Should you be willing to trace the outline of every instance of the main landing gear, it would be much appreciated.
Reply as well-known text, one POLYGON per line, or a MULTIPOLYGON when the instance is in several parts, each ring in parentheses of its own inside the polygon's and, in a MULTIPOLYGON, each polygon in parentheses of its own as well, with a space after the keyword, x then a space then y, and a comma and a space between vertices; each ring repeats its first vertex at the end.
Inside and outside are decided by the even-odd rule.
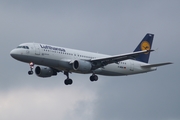
POLYGON ((69 78, 69 72, 65 72, 63 73, 67 76, 67 80, 66 78, 64 82, 65 84, 66 85, 71 85, 73 83, 72 79, 69 78))
POLYGON ((29 63, 30 67, 30 71, 28 71, 28 74, 31 75, 33 74, 34 63, 32 62, 29 63))
MULTIPOLYGON (((73 82, 73 80, 69 78, 69 72, 64 71, 64 75, 68 76, 66 77, 68 78, 64 80, 64 84, 67 85, 71 85, 73 82)), ((91 82, 96 81, 98 80, 98 76, 93 73, 90 77, 90 81, 93 81, 91 82)))

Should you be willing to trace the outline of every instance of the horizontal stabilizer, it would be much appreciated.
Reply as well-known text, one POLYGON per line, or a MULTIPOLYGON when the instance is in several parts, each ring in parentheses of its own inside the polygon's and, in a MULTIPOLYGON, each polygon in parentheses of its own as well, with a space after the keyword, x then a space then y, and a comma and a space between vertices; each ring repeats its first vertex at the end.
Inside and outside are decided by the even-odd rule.
POLYGON ((140 67, 146 68, 157 67, 170 64, 174 64, 170 62, 165 62, 167 63, 160 63, 156 64, 144 65, 140 67))

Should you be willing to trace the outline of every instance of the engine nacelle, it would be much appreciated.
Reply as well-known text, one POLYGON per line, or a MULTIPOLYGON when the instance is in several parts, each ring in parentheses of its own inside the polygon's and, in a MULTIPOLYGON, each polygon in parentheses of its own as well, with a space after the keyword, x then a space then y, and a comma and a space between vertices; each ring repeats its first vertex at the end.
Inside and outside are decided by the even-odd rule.
POLYGON ((73 69, 76 71, 84 72, 85 73, 90 71, 92 67, 92 64, 90 62, 83 60, 75 60, 73 63, 73 69))
POLYGON ((57 75, 57 72, 52 69, 48 67, 41 66, 37 66, 35 69, 35 72, 37 76, 42 77, 50 77, 54 75, 57 75))

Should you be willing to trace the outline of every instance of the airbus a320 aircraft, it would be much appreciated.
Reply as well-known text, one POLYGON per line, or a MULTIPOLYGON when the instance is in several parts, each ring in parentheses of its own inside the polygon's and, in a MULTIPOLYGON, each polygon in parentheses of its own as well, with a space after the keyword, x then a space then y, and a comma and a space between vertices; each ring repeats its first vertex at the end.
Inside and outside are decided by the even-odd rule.
POLYGON ((25 43, 21 44, 10 52, 10 55, 17 60, 24 62, 29 63, 30 67, 30 71, 28 71, 28 74, 31 75, 33 74, 33 69, 35 64, 40 66, 35 67, 35 72, 37 76, 42 77, 49 77, 57 75, 58 72, 63 72, 67 77, 64 82, 66 85, 70 85, 74 82, 69 77, 69 73, 75 72, 76 73, 89 74, 91 73, 90 79, 91 81, 95 81, 99 80, 97 74, 101 75, 112 76, 119 76, 136 74, 148 72, 153 71, 157 69, 156 67, 169 64, 173 64, 170 62, 154 64, 148 64, 150 53, 154 50, 151 50, 153 40, 154 36, 153 34, 146 34, 142 41, 139 44, 134 51, 135 52, 125 54, 115 55, 108 55, 84 51, 49 45, 38 43, 25 43))

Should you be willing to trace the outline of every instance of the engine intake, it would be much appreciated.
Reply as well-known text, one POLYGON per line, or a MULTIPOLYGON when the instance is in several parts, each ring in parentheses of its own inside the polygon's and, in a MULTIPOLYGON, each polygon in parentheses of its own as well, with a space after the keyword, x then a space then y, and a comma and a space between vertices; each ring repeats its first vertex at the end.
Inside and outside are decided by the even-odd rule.
POLYGON ((83 60, 75 60, 73 63, 73 69, 76 71, 85 72, 83 73, 90 72, 91 68, 92 68, 92 64, 90 62, 83 60))
POLYGON ((47 67, 40 66, 42 67, 38 66, 35 68, 35 72, 37 76, 42 77, 50 77, 54 75, 57 75, 57 72, 51 68, 47 67))

